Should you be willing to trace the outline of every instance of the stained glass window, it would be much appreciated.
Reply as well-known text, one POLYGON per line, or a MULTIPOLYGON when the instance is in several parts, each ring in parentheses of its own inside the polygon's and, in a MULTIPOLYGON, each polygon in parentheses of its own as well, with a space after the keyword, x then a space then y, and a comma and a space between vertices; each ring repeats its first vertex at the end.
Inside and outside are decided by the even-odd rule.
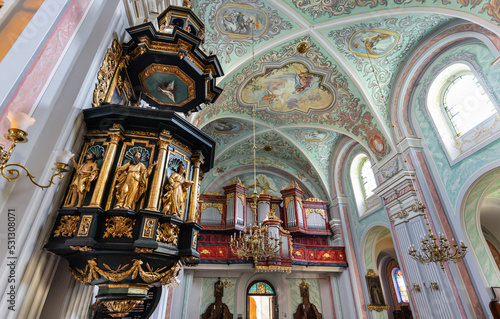
POLYGON ((408 294, 406 286, 401 270, 397 268, 394 268, 392 272, 393 276, 394 285, 398 299, 398 302, 402 302, 407 303, 409 302, 408 294))
POLYGON ((272 288, 267 283, 263 282, 257 282, 251 286, 248 293, 251 294, 274 294, 274 292, 272 288))

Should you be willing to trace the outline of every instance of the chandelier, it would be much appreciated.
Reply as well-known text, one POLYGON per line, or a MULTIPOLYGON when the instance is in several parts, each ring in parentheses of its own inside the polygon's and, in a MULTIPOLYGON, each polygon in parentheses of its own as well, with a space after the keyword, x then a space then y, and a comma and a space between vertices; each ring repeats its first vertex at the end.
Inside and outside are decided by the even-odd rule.
MULTIPOLYGON (((240 258, 252 258, 254 262, 255 272, 260 268, 257 266, 258 260, 270 257, 277 253, 281 250, 282 242, 279 235, 273 236, 269 231, 269 226, 259 226, 258 221, 257 202, 259 197, 257 193, 256 162, 256 126, 255 122, 256 112, 256 104, 254 104, 252 109, 253 129, 253 162, 254 184, 254 192, 252 196, 252 202, 250 206, 254 212, 254 222, 248 234, 241 232, 237 235, 231 235, 230 244, 231 251, 240 258)), ((252 30, 252 70, 254 70, 255 62, 254 40, 253 35, 253 27, 252 30)), ((255 95, 255 86, 254 79, 252 79, 252 90, 255 95)))
POLYGON ((460 249, 457 243, 450 245, 450 244, 444 234, 439 233, 439 238, 432 232, 425 212, 425 208, 420 201, 418 207, 422 212, 427 226, 428 234, 424 237, 421 238, 421 244, 420 251, 417 252, 413 244, 409 249, 409 255, 417 261, 423 264, 428 264, 432 262, 440 264, 442 270, 445 271, 444 264, 446 262, 455 262, 462 260, 465 256, 467 252, 467 246, 461 241, 460 249))
MULTIPOLYGON (((258 260, 272 256, 280 251, 282 244, 281 238, 274 237, 270 234, 267 226, 263 227, 258 225, 257 216, 257 212, 255 212, 254 222, 250 230, 248 235, 242 232, 237 235, 231 235, 230 244, 231 251, 240 258, 253 258, 254 266, 257 266, 258 260)), ((255 192, 252 196, 253 200, 251 207, 256 207, 258 195, 255 192)))

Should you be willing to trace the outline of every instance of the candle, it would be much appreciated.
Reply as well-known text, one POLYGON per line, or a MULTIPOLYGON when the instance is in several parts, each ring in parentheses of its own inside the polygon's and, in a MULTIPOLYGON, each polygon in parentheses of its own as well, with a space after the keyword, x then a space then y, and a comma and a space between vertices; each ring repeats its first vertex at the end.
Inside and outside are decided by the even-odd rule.
POLYGON ((35 123, 35 119, 30 117, 26 114, 21 112, 9 112, 7 116, 7 117, 11 124, 11 128, 14 129, 18 129, 24 131, 25 131, 31 126, 35 123))
POLYGON ((62 163, 67 164, 70 159, 70 158, 74 156, 74 154, 69 151, 65 150, 55 150, 54 152, 56 155, 56 163, 62 163))

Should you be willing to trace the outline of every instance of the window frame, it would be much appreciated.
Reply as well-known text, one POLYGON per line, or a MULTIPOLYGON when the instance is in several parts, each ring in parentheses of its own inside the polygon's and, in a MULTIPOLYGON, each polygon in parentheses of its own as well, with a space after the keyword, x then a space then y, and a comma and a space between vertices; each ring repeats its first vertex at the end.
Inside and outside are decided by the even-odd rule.
POLYGON ((429 122, 438 142, 443 150, 451 167, 452 166, 478 151, 480 149, 497 140, 500 136, 500 104, 492 88, 486 80, 481 71, 481 67, 477 63, 475 54, 462 52, 454 54, 446 59, 446 64, 436 65, 443 61, 437 59, 422 75, 422 77, 429 76, 425 84, 418 97, 420 108, 429 122), (434 83, 445 70, 455 64, 462 64, 466 66, 475 77, 484 90, 497 112, 475 126, 474 128, 458 137, 442 104, 443 94, 444 89, 450 85, 449 81, 444 81, 435 94, 431 96, 432 90, 437 91, 433 86, 434 83), (487 129, 477 129, 482 127, 487 129), (435 103, 436 99, 439 103, 435 103))
MULTIPOLYGON (((371 157, 364 151, 362 151, 354 154, 350 163, 349 174, 349 178, 351 182, 352 190, 354 194, 354 198, 359 217, 362 218, 366 217, 370 213, 376 211, 381 205, 381 203, 378 196, 373 192, 373 194, 367 197, 366 194, 361 171, 362 165, 368 160, 372 163, 371 157)), ((375 187, 377 187, 377 181, 375 177, 375 172, 373 172, 373 165, 370 165, 374 177, 375 187)))

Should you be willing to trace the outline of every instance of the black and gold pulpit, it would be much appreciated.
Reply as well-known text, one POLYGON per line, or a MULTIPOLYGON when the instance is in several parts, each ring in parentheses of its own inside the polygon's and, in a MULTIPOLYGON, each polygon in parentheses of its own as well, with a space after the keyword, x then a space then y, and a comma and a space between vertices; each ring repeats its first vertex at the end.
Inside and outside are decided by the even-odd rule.
MULTIPOLYGON (((97 317, 122 317, 134 312, 153 312, 154 306, 145 307, 144 300, 159 298, 160 285, 176 285, 176 277, 182 266, 195 266, 200 262, 197 247, 200 227, 197 223, 199 188, 202 174, 213 167, 215 141, 187 121, 181 113, 197 111, 202 103, 213 102, 222 91, 215 86, 215 78, 223 74, 216 56, 207 56, 199 47, 203 39, 204 26, 189 8, 169 7, 158 18, 159 31, 150 23, 127 29, 133 40, 121 46, 116 40, 106 54, 98 76, 92 108, 82 111, 87 130, 79 160, 72 160, 75 170, 46 248, 68 260, 71 274, 82 284, 99 286, 99 309, 97 317), (150 106, 142 107, 144 99, 150 106)), ((147 318, 147 314, 143 313, 140 318, 147 318)))

